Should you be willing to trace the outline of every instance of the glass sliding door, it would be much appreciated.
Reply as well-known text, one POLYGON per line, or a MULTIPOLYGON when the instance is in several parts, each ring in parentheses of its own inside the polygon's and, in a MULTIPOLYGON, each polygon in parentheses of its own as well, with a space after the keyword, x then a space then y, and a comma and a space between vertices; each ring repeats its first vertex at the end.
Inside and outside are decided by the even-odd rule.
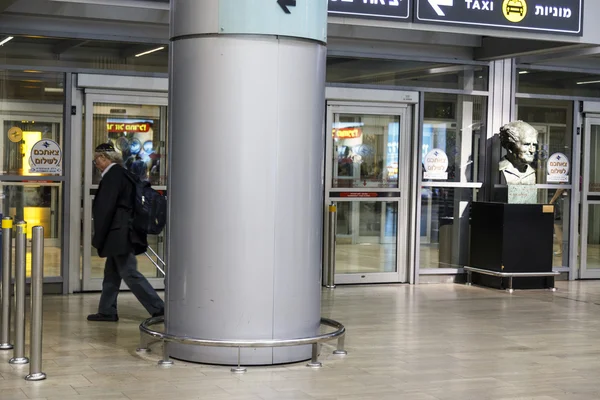
MULTIPOLYGON (((90 245, 93 235, 92 206, 101 176, 93 164, 93 151, 100 143, 112 143, 123 159, 123 166, 143 180, 149 181, 154 189, 166 193, 167 137, 167 96, 154 97, 114 94, 116 95, 86 95, 86 129, 84 171, 84 186, 83 285, 83 290, 100 290, 102 281, 105 259, 97 256, 97 251, 90 245)), ((164 288, 163 264, 165 249, 164 231, 160 235, 148 235, 149 252, 137 257, 139 271, 146 276, 155 288, 164 288)))
POLYGON ((600 279, 600 118, 587 118, 585 121, 584 129, 583 158, 584 156, 583 182, 581 202, 581 240, 580 263, 580 278, 585 279, 600 279))
POLYGON ((409 105, 398 104, 374 106, 367 104, 343 104, 329 103, 327 108, 326 191, 326 204, 337 204, 335 263, 336 267, 335 284, 407 281, 407 224, 408 186, 410 166, 411 109, 409 105))

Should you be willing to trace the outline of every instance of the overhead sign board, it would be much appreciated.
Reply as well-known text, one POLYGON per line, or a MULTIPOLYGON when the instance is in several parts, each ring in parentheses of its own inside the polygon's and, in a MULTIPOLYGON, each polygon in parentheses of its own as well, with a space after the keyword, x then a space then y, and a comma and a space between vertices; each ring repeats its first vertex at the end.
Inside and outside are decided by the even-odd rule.
POLYGON ((583 32, 582 25, 583 0, 413 0, 416 2, 414 22, 429 23, 437 23, 476 26, 487 28, 505 28, 513 30, 523 30, 543 33, 566 34, 582 36, 583 32))
POLYGON ((362 18, 370 18, 405 21, 411 19, 412 0, 328 0, 328 14, 332 16, 344 16, 362 18))

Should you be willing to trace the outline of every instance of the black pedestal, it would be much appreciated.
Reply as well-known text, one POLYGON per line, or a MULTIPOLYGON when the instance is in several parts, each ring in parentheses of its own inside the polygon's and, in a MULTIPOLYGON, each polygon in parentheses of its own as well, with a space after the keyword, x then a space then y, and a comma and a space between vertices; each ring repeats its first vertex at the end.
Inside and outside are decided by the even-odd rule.
MULTIPOLYGON (((473 202, 471 208, 471 230, 470 259, 469 266, 487 270, 507 273, 552 272, 553 231, 554 211, 553 205, 529 204, 514 204, 473 202)), ((548 287, 548 278, 514 278, 514 288, 535 288, 548 287)), ((499 285, 501 281, 499 277, 477 277, 478 283, 495 287, 499 285)))

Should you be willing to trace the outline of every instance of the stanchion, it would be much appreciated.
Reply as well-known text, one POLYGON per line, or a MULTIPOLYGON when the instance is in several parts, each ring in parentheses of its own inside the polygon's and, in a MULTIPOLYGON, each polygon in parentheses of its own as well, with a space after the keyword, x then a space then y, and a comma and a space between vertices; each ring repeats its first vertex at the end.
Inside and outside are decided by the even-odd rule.
POLYGON ((326 287, 331 289, 335 288, 334 279, 335 281, 335 260, 336 238, 337 212, 337 207, 334 203, 329 206, 328 234, 328 249, 326 262, 325 285, 326 287))
POLYGON ((11 271, 12 269, 12 232, 13 222, 11 217, 6 217, 2 219, 2 268, 1 297, 1 312, 0 339, 0 350, 9 350, 14 348, 10 342, 10 338, 11 290, 10 286, 12 277, 11 271))
POLYGON ((42 372, 42 339, 43 317, 43 266, 44 244, 44 229, 40 226, 34 226, 32 232, 32 256, 31 279, 31 314, 30 337, 30 372, 25 379, 29 381, 37 381, 46 379, 46 374, 42 372))
POLYGON ((15 266, 15 307, 14 330, 15 334, 13 358, 8 361, 12 364, 26 364, 30 361, 24 356, 25 340, 25 285, 26 263, 26 232, 27 226, 25 222, 21 221, 16 224, 16 235, 15 266))

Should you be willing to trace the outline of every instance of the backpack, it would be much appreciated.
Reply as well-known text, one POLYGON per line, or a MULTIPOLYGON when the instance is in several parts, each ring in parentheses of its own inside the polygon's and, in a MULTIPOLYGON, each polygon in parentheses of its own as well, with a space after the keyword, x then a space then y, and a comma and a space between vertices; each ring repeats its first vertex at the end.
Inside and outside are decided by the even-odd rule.
POLYGON ((133 184, 135 189, 134 196, 133 218, 132 225, 135 231, 145 234, 156 235, 162 231, 166 223, 167 215, 167 197, 152 188, 149 182, 141 180, 126 169, 125 171, 126 175, 133 184))

